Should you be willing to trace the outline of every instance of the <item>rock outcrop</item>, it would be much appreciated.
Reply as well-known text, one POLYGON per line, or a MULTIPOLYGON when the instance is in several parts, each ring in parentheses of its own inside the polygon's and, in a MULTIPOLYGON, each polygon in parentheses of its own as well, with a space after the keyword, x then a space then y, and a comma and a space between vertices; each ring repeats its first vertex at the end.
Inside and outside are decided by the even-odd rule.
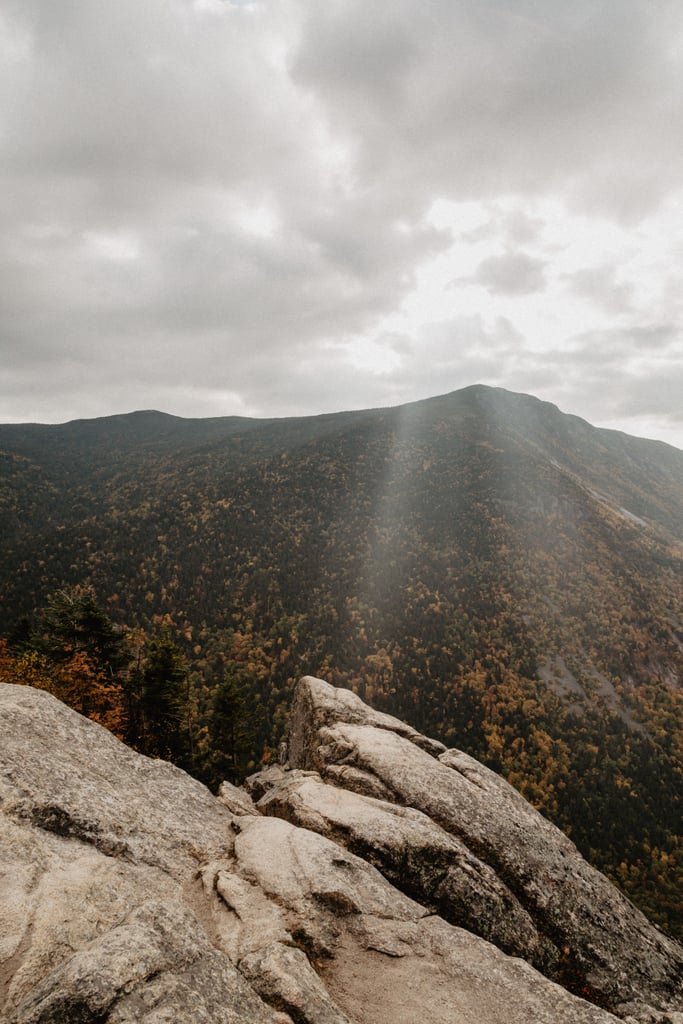
POLYGON ((268 769, 249 780, 250 795, 225 783, 217 797, 172 765, 143 758, 42 691, 0 684, 0 1020, 9 1024, 108 1024, 177 1022, 191 1024, 408 1024, 424 1016, 435 1024, 606 1024, 621 1020, 683 1024, 683 950, 652 926, 510 787, 474 761, 421 736, 395 719, 375 713, 351 694, 308 677, 298 685, 289 744, 291 769, 268 769))
POLYGON ((309 677, 300 683, 291 716, 290 759, 294 769, 276 781, 272 771, 251 783, 265 793, 258 806, 339 841, 375 864, 393 883, 451 922, 485 937, 508 952, 525 957, 547 975, 617 1013, 642 1015, 683 1005, 683 950, 654 927, 608 880, 583 859, 572 842, 541 815, 503 779, 461 751, 446 749, 420 736, 401 722, 368 709, 356 695, 309 677))

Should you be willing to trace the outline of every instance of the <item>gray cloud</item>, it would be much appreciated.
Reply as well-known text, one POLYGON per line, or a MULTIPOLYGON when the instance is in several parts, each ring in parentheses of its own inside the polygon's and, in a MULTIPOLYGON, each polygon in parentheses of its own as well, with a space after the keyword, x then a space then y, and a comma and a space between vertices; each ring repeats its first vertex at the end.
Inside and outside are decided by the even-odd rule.
POLYGON ((507 295, 524 295, 542 290, 546 287, 545 263, 520 251, 515 252, 509 251, 499 255, 495 255, 487 258, 480 263, 470 281, 486 288, 492 292, 507 295))
POLYGON ((680 429, 683 422, 683 408, 679 397, 683 392, 683 332, 671 324, 662 324, 589 332, 570 338, 565 345, 546 354, 546 363, 556 368, 558 375, 552 387, 558 404, 579 414, 595 423, 627 430, 639 433, 639 421, 645 423, 642 429, 647 435, 653 423, 659 423, 659 437, 680 446, 680 429))
POLYGON ((419 7, 410 0, 372 7, 372 30, 360 56, 356 44, 357 24, 368 25, 367 5, 358 0, 339 5, 312 5, 293 73, 320 96, 333 120, 352 133, 362 151, 365 174, 393 181, 398 174, 419 192, 421 184, 463 197, 515 192, 533 193, 550 188, 571 192, 579 201, 628 216, 656 201, 680 179, 681 150, 671 143, 670 125, 681 104, 681 59, 669 42, 681 30, 681 15, 671 3, 662 5, 653 19, 651 6, 636 0, 611 0, 598 6, 586 0, 571 4, 527 2, 474 3, 469 0, 435 0, 419 7), (396 60, 385 60, 384 42, 391 33, 391 54, 411 54, 402 64, 398 90, 396 60))
MULTIPOLYGON (((615 370, 609 351, 639 351, 619 372, 624 395, 655 395, 642 360, 650 353, 652 382, 673 350, 661 324, 675 331, 681 303, 676 265, 648 324, 631 281, 600 255, 563 278, 566 293, 632 331, 595 342, 583 345, 561 324, 544 355, 523 342, 521 328, 492 319, 485 292, 522 303, 542 293, 553 274, 539 202, 553 198, 570 213, 636 226, 679 188, 683 169, 683 142, 672 128, 683 114, 683 56, 673 43, 683 31, 683 12, 672 1, 618 0, 541 3, 537 0, 400 0, 380 5, 358 0, 271 0, 250 4, 181 0, 0 0, 0 316, 0 419, 62 419, 152 405, 185 414, 310 412, 407 400, 481 380, 523 390, 545 389, 548 398, 586 367, 603 379, 615 370), (473 248, 470 281, 482 285, 482 308, 442 319, 437 311, 411 331, 383 326, 418 280, 426 261, 447 251, 455 237, 473 248), (426 218, 435 200, 482 202, 485 220, 474 231, 436 230, 426 218), (387 352, 390 369, 359 371, 349 344, 365 336, 387 352)), ((661 415, 679 405, 670 389, 662 388, 661 415)))
POLYGON ((668 324, 592 332, 571 337, 563 346, 542 351, 532 349, 509 319, 499 318, 489 326, 476 316, 440 322, 426 326, 410 347, 403 345, 403 365, 389 377, 395 402, 409 400, 404 383, 409 378, 424 396, 479 382, 542 395, 565 410, 582 416, 595 424, 622 430, 628 429, 648 435, 653 424, 658 422, 660 438, 677 445, 683 423, 683 407, 679 399, 683 391, 683 333, 668 324))
POLYGON ((565 279, 576 295, 588 299, 609 314, 618 315, 631 310, 634 290, 631 284, 620 281, 616 268, 606 265, 587 267, 566 276, 565 279))

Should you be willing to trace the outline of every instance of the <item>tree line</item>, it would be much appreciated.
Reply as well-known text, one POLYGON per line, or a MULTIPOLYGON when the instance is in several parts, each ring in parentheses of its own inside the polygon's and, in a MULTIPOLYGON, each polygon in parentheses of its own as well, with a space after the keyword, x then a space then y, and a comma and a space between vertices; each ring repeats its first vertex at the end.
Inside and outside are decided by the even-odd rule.
POLYGON ((56 591, 34 620, 23 618, 8 637, 0 642, 0 679, 5 682, 32 686, 46 690, 84 716, 105 727, 126 744, 142 754, 171 761, 215 789, 225 779, 237 784, 244 777, 249 723, 244 698, 234 678, 226 673, 214 686, 208 708, 200 721, 187 662, 169 626, 156 635, 149 635, 142 630, 117 628, 87 587, 74 586, 56 591))

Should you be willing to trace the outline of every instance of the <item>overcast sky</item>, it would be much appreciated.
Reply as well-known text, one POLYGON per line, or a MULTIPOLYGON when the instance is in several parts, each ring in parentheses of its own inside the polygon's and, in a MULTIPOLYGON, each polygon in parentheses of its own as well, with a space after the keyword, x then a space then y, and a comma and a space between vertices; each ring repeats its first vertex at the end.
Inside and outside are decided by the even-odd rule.
POLYGON ((0 0, 0 421, 55 422, 151 407, 184 416, 305 414, 401 403, 482 382, 537 395, 595 423, 683 445, 683 6, 679 0, 128 0, 0 0))

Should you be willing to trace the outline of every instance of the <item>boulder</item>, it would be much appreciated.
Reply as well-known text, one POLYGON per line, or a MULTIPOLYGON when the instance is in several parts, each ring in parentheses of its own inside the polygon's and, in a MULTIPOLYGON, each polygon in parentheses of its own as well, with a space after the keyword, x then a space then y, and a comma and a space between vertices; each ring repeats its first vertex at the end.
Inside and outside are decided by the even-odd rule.
POLYGON ((248 814, 258 815, 258 813, 250 796, 242 789, 227 781, 223 781, 220 785, 217 797, 220 802, 233 814, 239 815, 248 814))
MULTIPOLYGON (((539 944, 539 927, 512 886, 496 878, 491 866, 429 810, 338 789, 340 761, 321 759, 320 748, 343 742, 348 753, 358 749, 355 737, 332 734, 343 728, 364 730, 401 743, 449 775, 461 774, 441 760, 451 755, 402 724, 395 732, 387 718, 369 711, 368 725, 352 695, 341 698, 355 722, 326 720, 308 732, 315 743, 308 775, 274 768, 251 787, 259 802, 228 786, 218 799, 176 767, 138 755, 43 691, 0 684, 0 1020, 13 1024, 190 1024, 394 1024, 424 1016, 439 1024, 565 1024, 616 1024, 618 1017, 555 984, 518 955, 512 957, 475 933, 477 913, 491 916, 492 938, 504 945, 502 906, 516 920, 525 939, 513 947, 518 954, 539 944), (422 867, 412 888, 391 883, 399 844, 416 844, 413 862, 408 856, 405 877, 430 855, 439 860, 440 883, 429 888, 429 872, 422 867), (466 903, 466 886, 449 875, 473 878, 468 928, 455 926, 455 903, 466 903)), ((377 790, 400 792, 407 780, 384 777, 364 754, 351 776, 356 787, 376 772, 377 790)), ((336 697, 322 684, 307 682, 301 689, 312 708, 319 692, 333 705, 336 697)), ((622 1017, 646 1023, 644 1000, 634 997, 622 1017)))
POLYGON ((268 785, 257 806, 263 814, 274 815, 334 839, 376 867, 397 887, 443 918, 493 942, 509 954, 523 957, 535 965, 549 970, 560 955, 555 946, 540 935, 528 913, 491 868, 472 854, 463 842, 442 828, 421 811, 341 789, 325 784, 317 773, 294 771, 279 774, 271 769, 249 780, 248 785, 261 791, 268 785))
POLYGON ((13 1024, 76 1022, 170 1021, 272 1024, 278 1019, 216 942, 210 909, 197 873, 202 863, 230 858, 234 842, 233 817, 203 786, 172 765, 136 754, 95 723, 88 721, 42 691, 0 683, 0 1020, 13 1024))
POLYGON ((325 986, 328 997, 321 1002, 310 990, 310 981, 303 973, 296 985, 287 979, 281 950, 276 959, 270 951, 247 959, 249 977, 260 963, 268 973, 263 988, 274 1004, 289 1010, 294 1020, 364 1024, 394 1024, 424 1018, 445 1023, 548 1024, 570 1020, 576 1024, 616 1024, 615 1016, 568 993, 520 959, 507 956, 491 944, 444 921, 391 886, 376 869, 331 840, 276 818, 247 817, 239 821, 241 830, 235 841, 236 869, 284 909, 292 935, 325 986), (319 1006, 320 1017, 308 1018, 309 1009, 319 1006), (297 1005, 291 996, 298 991, 306 1000, 297 1005), (277 997, 269 986, 280 983, 277 997))
MULTIPOLYGON (((423 740, 401 722, 367 708, 357 696, 307 676, 298 685, 292 712, 289 741, 291 768, 318 772, 324 782, 374 799, 380 792, 400 807, 416 809, 469 850, 476 860, 489 867, 526 913, 545 945, 539 961, 536 936, 524 957, 542 966, 544 955, 554 947, 560 958, 547 958, 547 972, 569 988, 616 1012, 640 1014, 643 1019, 683 1010, 683 949, 648 921, 603 875, 586 862, 571 841, 500 777, 461 751, 439 749, 439 745, 423 740)), ((395 866, 396 852, 406 848, 401 839, 389 855, 380 836, 381 857, 388 875, 402 888, 433 904, 433 892, 420 876, 424 874, 418 847, 414 847, 417 869, 408 870, 409 879, 401 880, 395 866)), ((344 842, 355 842, 359 834, 358 813, 353 826, 341 820, 344 797, 339 797, 339 812, 329 832, 344 842)), ((314 787, 295 786, 299 795, 304 787, 314 813, 314 787)), ((316 827, 314 814, 308 820, 308 827, 316 827)), ((290 800, 284 813, 292 815, 290 800)))
POLYGON ((8 1024, 47 1024, 51 1022, 85 1022, 105 1020, 112 1024, 143 1022, 147 1024, 171 1020, 188 1024, 207 1021, 235 1024, 247 1021, 257 1024, 272 1024, 272 1016, 239 971, 213 947, 189 910, 176 900, 146 902, 129 914, 119 923, 65 958, 42 978, 6 1017, 8 1024))
POLYGON ((240 969, 251 982, 255 990, 273 1005, 278 1005, 290 1013, 295 1021, 304 1018, 314 1020, 319 1024, 351 1024, 348 1018, 333 1001, 327 989, 311 965, 305 951, 278 942, 244 958, 240 963, 240 969))

